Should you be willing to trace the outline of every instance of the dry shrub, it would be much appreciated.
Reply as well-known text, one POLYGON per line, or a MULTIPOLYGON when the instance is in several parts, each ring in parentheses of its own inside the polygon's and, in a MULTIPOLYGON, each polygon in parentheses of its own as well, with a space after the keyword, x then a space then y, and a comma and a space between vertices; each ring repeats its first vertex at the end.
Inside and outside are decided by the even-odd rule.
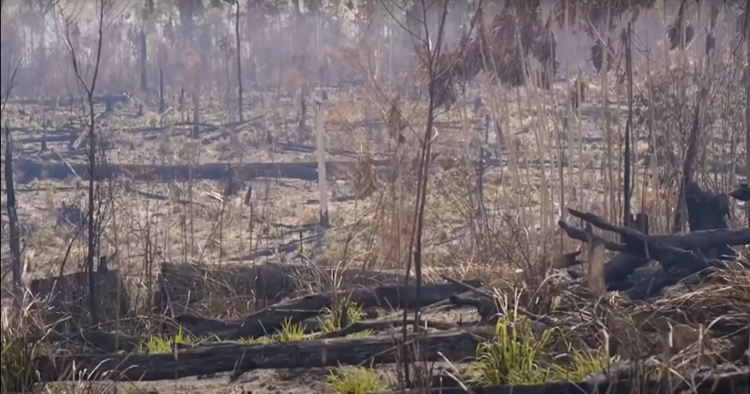
POLYGON ((402 133, 409 123, 404 118, 400 106, 399 97, 394 97, 391 101, 386 120, 388 135, 391 141, 395 141, 398 145, 404 141, 404 137, 402 133))
POLYGON ((596 297, 585 285, 585 278, 575 281, 562 271, 556 271, 544 279, 539 286, 519 288, 515 283, 509 281, 497 283, 496 298, 501 311, 515 310, 539 323, 541 327, 555 327, 563 332, 569 346, 567 350, 558 343, 551 346, 558 352, 569 352, 573 349, 595 349, 603 347, 614 357, 631 366, 647 359, 658 360, 658 364, 666 365, 675 373, 690 376, 702 368, 723 363, 723 356, 732 345, 726 338, 750 326, 750 271, 747 266, 738 262, 723 269, 718 269, 699 283, 691 285, 682 284, 671 287, 664 296, 646 303, 631 301, 617 292, 606 293, 603 298, 596 297))
POLYGON ((373 159, 369 151, 364 149, 358 153, 354 177, 354 183, 355 193, 358 199, 366 199, 378 190, 379 184, 373 165, 373 159))
POLYGON ((648 85, 637 90, 634 108, 635 135, 645 136, 648 140, 648 150, 639 156, 645 157, 644 165, 657 171, 649 193, 644 193, 637 199, 643 202, 641 209, 655 219, 652 228, 657 231, 669 227, 658 219, 671 217, 669 209, 677 204, 674 192, 681 181, 681 173, 688 141, 687 134, 694 119, 699 87, 708 83, 710 92, 703 108, 702 122, 705 140, 702 144, 705 155, 700 159, 704 167, 717 170, 718 174, 699 173, 703 181, 715 189, 726 190, 734 186, 735 165, 744 154, 739 146, 744 130, 744 112, 735 109, 743 106, 746 99, 744 89, 733 88, 741 77, 741 71, 735 66, 717 63, 710 73, 698 73, 690 66, 676 66, 671 69, 652 73, 647 82, 652 93, 650 98, 648 85))
MULTIPOLYGON (((88 286, 88 273, 82 272, 76 272, 71 274, 59 277, 36 279, 29 284, 30 293, 39 301, 34 304, 34 309, 44 324, 51 327, 59 323, 76 329, 89 326, 91 322, 88 286)), ((97 271, 94 278, 96 289, 99 317, 105 321, 111 321, 126 317, 133 311, 124 282, 116 271, 97 271)))
POLYGON ((188 311, 197 313, 210 317, 230 317, 250 313, 255 310, 257 299, 265 299, 271 302, 291 293, 293 287, 288 273, 283 267, 270 264, 255 266, 248 266, 236 264, 229 264, 219 267, 190 264, 175 264, 166 262, 161 265, 159 279, 160 287, 156 294, 156 304, 162 312, 169 305, 177 315, 188 311))
POLYGON ((281 67, 278 71, 279 87, 284 90, 288 97, 293 97, 301 89, 304 83, 304 78, 302 74, 297 67, 281 67))
POLYGON ((382 264, 396 268, 400 268, 404 267, 408 253, 409 240, 412 235, 414 208, 414 201, 410 198, 403 198, 406 194, 401 191, 395 191, 392 184, 388 186, 393 191, 385 193, 381 199, 381 203, 377 214, 378 220, 376 226, 378 234, 377 241, 378 258, 382 264))

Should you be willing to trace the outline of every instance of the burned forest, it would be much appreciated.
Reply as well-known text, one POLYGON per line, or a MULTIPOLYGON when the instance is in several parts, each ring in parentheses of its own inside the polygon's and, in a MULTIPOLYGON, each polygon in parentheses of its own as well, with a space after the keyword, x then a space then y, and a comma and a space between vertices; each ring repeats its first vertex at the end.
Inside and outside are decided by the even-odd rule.
POLYGON ((750 390, 750 17, 747 1, 458 0, 32 0, 3 0, 0 29, 1 168, 2 346, 0 386, 2 393, 207 393, 211 394, 582 393, 740 394, 750 390))

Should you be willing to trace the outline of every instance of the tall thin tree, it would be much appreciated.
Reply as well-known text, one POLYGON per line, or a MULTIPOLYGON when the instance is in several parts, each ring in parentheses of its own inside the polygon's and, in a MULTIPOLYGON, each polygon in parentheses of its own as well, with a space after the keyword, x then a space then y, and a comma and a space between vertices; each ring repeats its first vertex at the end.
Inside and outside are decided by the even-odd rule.
POLYGON ((80 87, 84 91, 87 108, 88 150, 88 167, 89 177, 88 184, 87 243, 86 266, 88 273, 89 296, 91 319, 93 325, 99 325, 99 320, 95 284, 94 260, 97 248, 96 247, 95 221, 96 185, 97 179, 96 168, 97 162, 96 117, 94 105, 94 93, 96 88, 100 70, 104 33, 106 24, 104 19, 106 11, 111 5, 110 0, 96 0, 96 7, 97 39, 92 79, 88 83, 77 54, 71 38, 71 19, 65 15, 61 6, 60 12, 65 21, 64 27, 65 41, 68 47, 75 76, 80 87))
POLYGON ((625 51, 626 63, 628 112, 625 133, 623 166, 624 164, 623 187, 623 225, 630 226, 631 214, 631 139, 633 119, 633 94, 632 35, 632 24, 628 23, 626 32, 625 43, 625 51))
POLYGON ((236 50, 236 59, 238 91, 238 114, 240 123, 244 121, 243 110, 243 94, 242 71, 242 63, 241 48, 242 48, 240 36, 240 0, 235 0, 235 28, 236 50))

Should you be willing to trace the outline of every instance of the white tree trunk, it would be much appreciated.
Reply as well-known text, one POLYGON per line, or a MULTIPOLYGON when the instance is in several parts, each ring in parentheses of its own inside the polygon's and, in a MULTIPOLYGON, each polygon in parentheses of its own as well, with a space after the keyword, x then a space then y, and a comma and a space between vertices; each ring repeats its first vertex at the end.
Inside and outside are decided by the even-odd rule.
POLYGON ((315 113, 315 122, 317 145, 318 169, 318 180, 320 207, 320 226, 325 228, 329 227, 328 202, 328 192, 326 170, 325 152, 324 115, 323 106, 321 102, 316 102, 315 113))

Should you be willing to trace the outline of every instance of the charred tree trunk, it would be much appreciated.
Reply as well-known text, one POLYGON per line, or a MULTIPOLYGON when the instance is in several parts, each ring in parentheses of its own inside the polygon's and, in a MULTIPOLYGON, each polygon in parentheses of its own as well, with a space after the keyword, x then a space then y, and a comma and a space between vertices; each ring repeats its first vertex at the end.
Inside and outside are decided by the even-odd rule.
POLYGON ((303 141, 306 137, 306 128, 307 106, 307 85, 308 84, 304 83, 301 89, 300 96, 300 112, 298 126, 298 140, 303 141))
POLYGON ((147 42, 145 30, 142 26, 140 33, 140 83, 142 92, 148 92, 147 75, 147 42))
MULTIPOLYGON (((263 336, 274 333, 286 320, 295 323, 319 315, 323 309, 332 307, 336 300, 347 300, 357 304, 364 308, 394 308, 415 309, 436 303, 463 292, 466 287, 450 283, 422 285, 421 294, 418 298, 416 286, 382 286, 370 289, 364 288, 359 288, 352 291, 341 291, 312 295, 279 303, 259 311, 241 320, 232 322, 224 322, 202 318, 196 320, 194 316, 182 315, 176 319, 181 323, 195 326, 194 333, 201 334, 215 333, 219 338, 232 340, 242 338, 263 336), (219 327, 223 332, 214 331, 219 327)), ((472 287, 480 287, 483 282, 476 280, 465 282, 472 287)))
POLYGON ((13 304, 15 313, 20 313, 22 307, 23 289, 23 285, 21 265, 20 231, 15 194, 13 175, 13 160, 12 139, 10 129, 6 125, 5 146, 5 184, 7 196, 6 208, 9 220, 9 226, 10 236, 9 243, 11 255, 11 267, 13 283, 13 304))
POLYGON ((164 86, 163 69, 160 65, 159 70, 159 113, 162 114, 166 111, 166 106, 164 96, 164 86))
POLYGON ((631 136, 633 120, 633 97, 632 52, 632 25, 628 22, 626 44, 625 48, 627 80, 628 86, 627 90, 628 100, 628 116, 625 130, 624 153, 624 158, 623 163, 624 167, 623 184, 623 225, 629 226, 631 218, 631 136))
POLYGON ((236 0, 235 27, 235 33, 237 52, 237 61, 236 65, 237 69, 238 89, 238 113, 240 122, 244 121, 243 110, 243 94, 242 71, 241 45, 240 34, 240 2, 236 0))

